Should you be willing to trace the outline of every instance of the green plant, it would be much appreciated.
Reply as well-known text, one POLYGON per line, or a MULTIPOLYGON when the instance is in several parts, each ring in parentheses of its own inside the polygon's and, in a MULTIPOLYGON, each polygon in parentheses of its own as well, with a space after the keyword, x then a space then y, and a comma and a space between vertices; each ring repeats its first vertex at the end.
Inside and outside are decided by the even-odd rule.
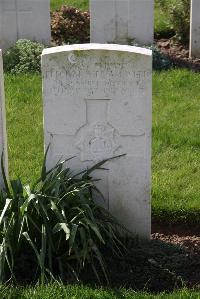
POLYGON ((40 64, 42 50, 43 50, 45 46, 39 43, 30 41, 25 39, 19 39, 14 46, 7 50, 3 57, 4 59, 4 70, 13 74, 26 73, 39 73, 40 71, 40 64))
POLYGON ((190 0, 181 0, 171 1, 159 0, 159 2, 157 1, 163 11, 168 15, 169 21, 176 34, 176 38, 180 40, 185 43, 189 41, 190 18, 190 0))
POLYGON ((51 26, 52 38, 55 44, 58 45, 69 44, 80 43, 84 43, 89 42, 90 30, 90 20, 89 13, 87 12, 83 12, 73 7, 62 6, 61 8, 51 13, 51 26))
POLYGON ((169 56, 168 56, 163 53, 154 45, 151 46, 147 45, 140 45, 136 43, 133 42, 132 44, 133 46, 146 48, 152 50, 153 62, 153 70, 157 70, 159 71, 163 70, 167 70, 173 67, 173 63, 169 56))
POLYGON ((169 56, 166 55, 160 51, 159 50, 156 46, 152 46, 151 48, 153 53, 153 69, 155 70, 159 70, 159 71, 163 70, 167 70, 173 67, 173 63, 169 56))
POLYGON ((108 281, 105 261, 101 250, 106 247, 114 254, 121 254, 124 247, 120 240, 120 233, 122 228, 106 209, 96 204, 93 199, 93 192, 100 194, 99 190, 95 187, 95 180, 90 176, 94 171, 103 169, 102 166, 107 160, 98 163, 92 167, 74 175, 68 167, 63 167, 70 159, 60 162, 50 170, 46 170, 46 154, 45 156, 41 176, 37 181, 32 188, 29 186, 23 186, 20 179, 11 182, 10 188, 4 174, 3 165, 2 170, 5 183, 5 192, 1 191, 0 199, 0 282, 3 282, 10 272, 11 278, 15 278, 15 268, 16 262, 22 252, 25 256, 31 249, 35 256, 35 260, 40 273, 40 279, 43 284, 47 277, 55 277, 59 276, 62 279, 66 273, 71 273, 78 279, 79 275, 86 266, 91 267, 99 281, 101 272, 108 281))

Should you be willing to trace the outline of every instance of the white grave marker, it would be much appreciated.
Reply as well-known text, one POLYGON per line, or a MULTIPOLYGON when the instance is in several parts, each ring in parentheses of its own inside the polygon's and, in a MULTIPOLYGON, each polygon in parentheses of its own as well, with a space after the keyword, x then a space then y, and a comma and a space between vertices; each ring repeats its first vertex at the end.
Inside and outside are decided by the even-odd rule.
POLYGON ((190 23, 190 57, 199 57, 200 59, 200 0, 191 0, 191 4, 190 23))
POLYGON ((106 164, 107 171, 100 171, 95 175, 102 178, 100 187, 107 201, 107 207, 127 228, 143 237, 150 237, 150 196, 151 156, 151 105, 152 83, 151 79, 152 61, 151 51, 146 49, 128 46, 101 44, 85 44, 51 48, 43 50, 42 61, 43 84, 45 147, 50 144, 50 148, 47 163, 48 168, 54 166, 58 160, 73 156, 77 157, 70 162, 70 168, 79 171, 103 159, 126 153, 126 156, 111 161, 106 164))
POLYGON ((100 43, 107 43, 130 44, 136 42, 142 45, 153 44, 154 25, 153 17, 154 11, 154 0, 90 0, 91 29, 90 32, 91 38, 91 42, 100 43))
MULTIPOLYGON (((4 163, 4 167, 6 175, 8 176, 8 167, 7 148, 7 143, 6 124, 6 116, 5 105, 4 86, 3 65, 2 54, 2 52, 0 49, 0 159, 3 152, 4 163)), ((0 187, 4 187, 2 186, 4 185, 1 171, 1 167, 0 170, 0 187)))
POLYGON ((46 44, 50 44, 51 37, 50 26, 50 0, 0 0, 0 47, 4 50, 11 46, 19 39, 28 39, 46 44))

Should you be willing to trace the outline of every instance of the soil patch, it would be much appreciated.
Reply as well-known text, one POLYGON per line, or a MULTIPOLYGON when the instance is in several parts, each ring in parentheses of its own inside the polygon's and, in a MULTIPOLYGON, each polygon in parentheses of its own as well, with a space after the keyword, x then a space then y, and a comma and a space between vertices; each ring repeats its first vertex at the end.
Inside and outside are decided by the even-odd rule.
POLYGON ((176 42, 171 38, 169 39, 159 39, 155 40, 156 45, 161 52, 169 56, 171 59, 174 65, 180 67, 184 67, 189 68, 195 71, 200 71, 200 59, 198 58, 189 58, 189 47, 178 42, 176 42))
MULTIPOLYGON (((168 231, 163 229, 157 225, 158 231, 152 233, 152 237, 150 241, 142 242, 138 240, 128 238, 125 242, 127 250, 126 254, 122 256, 112 255, 109 249, 104 250, 104 257, 108 267, 107 269, 110 286, 115 289, 125 288, 137 290, 145 290, 156 293, 165 291, 170 292, 176 289, 184 287, 200 289, 200 236, 182 227, 177 228, 170 231, 168 226, 168 231)), ((17 280, 19 284, 28 284, 37 282, 38 276, 38 270, 34 259, 32 253, 27 251, 28 254, 19 257, 19 261, 16 266, 17 280)), ((93 286, 108 286, 102 274, 99 283, 90 265, 81 273, 80 280, 83 284, 93 286)), ((78 282, 68 272, 63 272, 62 281, 66 284, 78 282)), ((98 261, 95 266, 96 270, 100 270, 98 261)))
POLYGON ((191 254, 196 254, 200 256, 200 236, 192 235, 194 236, 188 235, 183 235, 171 234, 167 235, 158 233, 154 233, 153 235, 152 233, 152 239, 157 240, 161 240, 168 243, 177 245, 186 250, 191 254))
MULTIPOLYGON (((164 233, 152 232, 152 237, 150 242, 140 242, 129 240, 127 244, 128 251, 126 256, 122 258, 110 256, 108 252, 105 252, 105 257, 109 266, 109 277, 112 287, 117 288, 123 287, 138 290, 143 290, 145 289, 151 292, 160 292, 165 291, 169 292, 179 288, 186 287, 200 289, 200 236, 194 235, 188 235, 180 226, 176 231, 181 231, 181 234, 175 234, 171 231, 164 233)), ((91 284, 91 273, 88 272, 89 277, 82 279, 87 283, 91 284)))
POLYGON ((159 233, 159 234, 170 235, 189 236, 199 236, 200 238, 200 222, 197 226, 197 224, 190 224, 190 225, 183 223, 177 223, 173 224, 165 223, 163 220, 162 224, 160 221, 159 223, 155 221, 155 222, 152 223, 152 234, 159 233))

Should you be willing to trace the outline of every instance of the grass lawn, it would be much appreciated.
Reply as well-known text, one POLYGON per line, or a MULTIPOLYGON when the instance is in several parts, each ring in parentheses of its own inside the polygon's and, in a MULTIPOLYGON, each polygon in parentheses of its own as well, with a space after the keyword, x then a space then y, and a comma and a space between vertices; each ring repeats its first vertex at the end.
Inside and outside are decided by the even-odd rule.
POLYGON ((39 170, 41 166, 43 153, 43 134, 41 90, 41 78, 39 75, 19 76, 14 76, 10 75, 5 77, 7 108, 7 124, 8 140, 9 164, 10 174, 11 178, 19 176, 23 178, 28 183, 33 181, 39 173, 39 170))
MULTIPOLYGON (((175 70, 172 71, 154 74, 153 89, 153 161, 153 190, 152 194, 153 200, 153 212, 160 218, 161 214, 166 219, 173 220, 173 216, 183 218, 187 215, 187 222, 191 216, 191 222, 196 213, 199 217, 200 208, 200 186, 199 182, 200 172, 200 127, 199 122, 200 100, 200 87, 199 83, 200 75, 184 70, 175 70)), ((199 222, 199 218, 195 219, 199 222)))
POLYGON ((200 298, 200 293, 193 291, 185 289, 171 294, 163 294, 153 295, 143 292, 138 292, 122 290, 118 291, 101 289, 92 289, 88 287, 74 286, 69 286, 65 287, 61 285, 52 284, 47 286, 43 287, 12 288, 0 287, 0 298, 3 299, 52 299, 50 298, 59 299, 122 299, 144 299, 148 298, 162 299, 196 299, 200 298))
MULTIPOLYGON (((153 157, 152 161, 153 177, 152 199, 153 215, 159 219, 163 219, 177 220, 178 217, 185 218, 185 220, 198 221, 194 216, 196 213, 199 217, 200 209, 200 186, 199 182, 200 172, 200 127, 199 123, 200 97, 200 84, 199 86, 200 75, 186 70, 173 70, 160 73, 154 73, 153 80, 153 157)), ((9 153, 9 166, 11 179, 17 176, 22 177, 24 182, 30 183, 34 181, 39 173, 43 155, 42 103, 41 96, 41 79, 40 75, 22 75, 16 76, 10 75, 6 75, 5 79, 6 95, 8 141, 9 153)))

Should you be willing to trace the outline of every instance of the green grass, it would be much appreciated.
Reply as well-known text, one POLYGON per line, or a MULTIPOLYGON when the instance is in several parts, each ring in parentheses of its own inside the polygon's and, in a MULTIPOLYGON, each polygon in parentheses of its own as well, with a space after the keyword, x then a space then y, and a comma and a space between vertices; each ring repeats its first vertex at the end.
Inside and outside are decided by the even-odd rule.
POLYGON ((82 10, 84 10, 84 11, 89 9, 89 0, 51 0, 51 9, 52 11, 58 9, 61 5, 72 6, 76 7, 82 10))
POLYGON ((43 128, 42 113, 41 90, 41 77, 38 75, 26 75, 18 76, 10 75, 5 77, 5 81, 7 104, 6 102, 7 110, 7 124, 8 140, 9 166, 11 178, 19 176, 25 179, 26 182, 30 182, 34 180, 39 173, 41 167, 43 152, 43 128))
POLYGON ((200 292, 184 289, 174 293, 170 294, 163 294, 153 295, 143 292, 136 292, 129 290, 120 290, 118 291, 102 289, 92 289, 88 287, 76 286, 68 286, 66 287, 59 284, 53 284, 43 287, 30 287, 24 288, 0 287, 0 298, 3 299, 52 299, 50 298, 59 299, 123 299, 143 299, 147 298, 164 299, 196 299, 200 298, 200 292))
POLYGON ((200 132, 199 117, 200 87, 199 83, 200 75, 184 70, 174 70, 169 72, 157 73, 154 76, 154 83, 153 88, 154 92, 153 127, 153 191, 153 207, 154 215, 161 216, 167 219, 169 215, 171 221, 179 216, 188 221, 188 216, 192 222, 194 214, 199 216, 200 210, 200 186, 199 182, 200 172, 200 132))
MULTIPOLYGON (((153 157, 152 161, 153 177, 152 200, 153 216, 161 220, 166 219, 172 221, 179 218, 186 221, 197 221, 200 213, 200 186, 199 182, 200 172, 200 127, 199 123, 200 95, 200 84, 199 86, 200 75, 186 70, 173 70, 168 72, 155 73, 153 79, 153 157)), ((9 167, 11 179, 17 176, 22 177, 23 181, 29 183, 33 181, 39 173, 43 155, 42 103, 41 98, 41 77, 38 75, 23 75, 15 76, 7 74, 5 80, 7 105, 7 122, 9 153, 9 167)))

